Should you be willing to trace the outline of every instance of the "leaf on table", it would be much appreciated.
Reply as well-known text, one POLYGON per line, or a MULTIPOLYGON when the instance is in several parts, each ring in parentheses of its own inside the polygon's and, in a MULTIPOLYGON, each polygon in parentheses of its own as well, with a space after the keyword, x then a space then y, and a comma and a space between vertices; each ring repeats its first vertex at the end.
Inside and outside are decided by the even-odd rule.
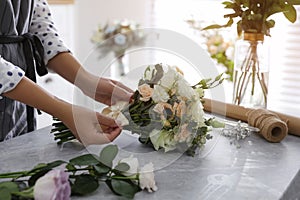
POLYGON ((134 198, 135 194, 141 190, 138 186, 129 181, 126 180, 122 180, 112 179, 110 183, 110 187, 112 190, 114 192, 119 195, 132 199, 134 198))
POLYGON ((112 162, 116 156, 118 152, 118 148, 117 145, 109 145, 104 148, 103 149, 100 154, 100 161, 105 165, 111 168, 112 168, 112 162))
POLYGON ((99 186, 98 180, 93 176, 88 174, 83 174, 76 176, 74 183, 71 186, 72 194, 81 195, 85 195, 94 192, 99 186))
POLYGON ((91 154, 84 154, 86 155, 82 155, 77 157, 70 160, 69 162, 74 165, 82 166, 95 165, 99 163, 99 157, 97 155, 91 154))

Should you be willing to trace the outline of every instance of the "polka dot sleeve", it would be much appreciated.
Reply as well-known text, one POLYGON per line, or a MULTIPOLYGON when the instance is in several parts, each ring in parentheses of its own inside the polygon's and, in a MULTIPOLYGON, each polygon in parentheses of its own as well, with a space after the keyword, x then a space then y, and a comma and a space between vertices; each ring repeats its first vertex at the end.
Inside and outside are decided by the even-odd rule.
POLYGON ((59 53, 62 52, 70 52, 59 36, 58 32, 53 22, 51 14, 50 9, 46 0, 38 0, 34 1, 36 2, 31 24, 29 28, 29 32, 38 36, 42 42, 44 46, 45 52, 44 59, 46 64, 47 64, 49 60, 59 53))
POLYGON ((22 69, 5 60, 0 56, 0 95, 5 92, 7 92, 15 88, 16 86, 21 80, 25 73, 24 72, 22 69))

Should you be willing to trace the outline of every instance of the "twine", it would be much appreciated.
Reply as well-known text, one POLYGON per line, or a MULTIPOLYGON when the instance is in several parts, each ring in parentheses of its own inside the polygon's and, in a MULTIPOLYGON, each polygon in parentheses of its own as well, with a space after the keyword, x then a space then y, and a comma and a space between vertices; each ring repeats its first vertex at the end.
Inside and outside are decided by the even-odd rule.
POLYGON ((285 138, 288 133, 288 128, 286 122, 282 121, 276 114, 264 109, 255 109, 250 111, 246 114, 248 118, 248 124, 251 126, 256 127, 260 129, 260 133, 267 141, 272 142, 279 142, 285 138))

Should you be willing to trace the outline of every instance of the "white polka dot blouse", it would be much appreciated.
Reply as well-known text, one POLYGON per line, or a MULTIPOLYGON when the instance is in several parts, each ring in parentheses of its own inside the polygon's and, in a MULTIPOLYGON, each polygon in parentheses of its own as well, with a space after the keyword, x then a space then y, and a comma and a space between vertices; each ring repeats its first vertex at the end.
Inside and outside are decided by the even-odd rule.
MULTIPOLYGON (((59 53, 62 52, 68 52, 69 50, 60 38, 57 30, 52 19, 51 12, 46 0, 36 0, 33 14, 32 21, 29 28, 29 32, 38 36, 43 44, 45 53, 44 58, 45 64, 47 64, 49 60, 59 53)), ((9 62, 3 59, 0 54, 0 95, 5 92, 9 91, 15 88, 15 87, 20 81, 25 74, 23 70, 9 62)))

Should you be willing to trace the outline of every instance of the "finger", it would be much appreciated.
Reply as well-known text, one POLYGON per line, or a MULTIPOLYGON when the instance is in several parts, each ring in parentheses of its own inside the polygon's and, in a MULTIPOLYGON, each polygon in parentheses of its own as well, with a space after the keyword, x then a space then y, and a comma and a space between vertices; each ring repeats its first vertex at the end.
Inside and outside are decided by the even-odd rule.
POLYGON ((109 133, 104 134, 107 139, 111 142, 120 135, 121 131, 122 131, 121 128, 116 128, 109 133))
POLYGON ((135 92, 130 88, 126 86, 122 83, 118 81, 114 80, 111 81, 117 86, 125 90, 130 93, 131 93, 135 92))
POLYGON ((93 132, 95 133, 91 136, 90 136, 84 140, 83 141, 84 145, 88 145, 97 144, 104 144, 112 142, 115 138, 119 136, 122 130, 119 128, 114 128, 111 132, 107 133, 103 133, 102 131, 93 132))
POLYGON ((115 120, 111 118, 106 116, 99 113, 96 113, 97 118, 99 123, 101 126, 113 128, 119 127, 115 120))
POLYGON ((117 89, 118 89, 118 93, 120 91, 131 94, 134 92, 132 89, 126 86, 122 83, 118 81, 111 79, 103 78, 99 81, 101 81, 101 84, 106 84, 104 83, 108 84, 108 88, 107 86, 108 91, 112 92, 111 93, 117 89))

